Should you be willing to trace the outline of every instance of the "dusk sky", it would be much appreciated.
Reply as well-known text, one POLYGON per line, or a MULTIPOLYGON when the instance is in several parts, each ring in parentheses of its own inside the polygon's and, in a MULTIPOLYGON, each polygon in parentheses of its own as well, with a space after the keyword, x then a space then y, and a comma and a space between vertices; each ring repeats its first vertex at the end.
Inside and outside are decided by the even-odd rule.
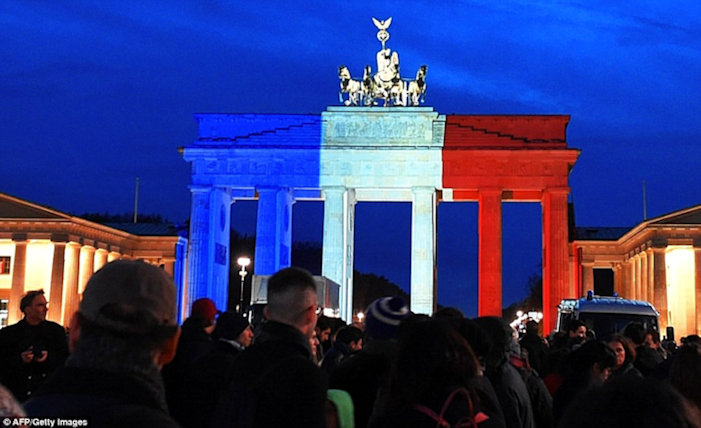
MULTIPOLYGON (((701 203, 701 3, 694 1, 581 2, 515 1, 356 1, 352 2, 308 1, 229 2, 223 1, 8 1, 0 2, 0 133, 3 139, 2 192, 71 213, 98 212, 126 213, 133 210, 135 177, 140 177, 140 213, 159 213, 178 223, 189 217, 189 166, 176 150, 196 138, 195 113, 319 113, 338 102, 337 66, 344 64, 359 78, 364 64, 372 64, 379 45, 371 18, 393 18, 387 46, 399 53, 403 75, 412 77, 419 65, 428 64, 426 104, 442 114, 569 114, 568 145, 583 151, 569 178, 578 226, 634 226, 643 220, 642 183, 646 181, 648 218, 701 203)), ((476 315, 477 204, 471 203, 439 204, 438 303, 460 306, 468 315, 476 315)), ((357 209, 356 269, 381 274, 407 289, 409 281, 410 204, 360 204, 357 209)), ((504 204, 504 300, 507 304, 523 297, 526 278, 539 270, 541 247, 540 205, 536 204, 504 204)), ((294 240, 318 240, 321 236, 321 203, 296 204, 294 240)), ((234 227, 250 234, 253 203, 234 204, 234 227)))

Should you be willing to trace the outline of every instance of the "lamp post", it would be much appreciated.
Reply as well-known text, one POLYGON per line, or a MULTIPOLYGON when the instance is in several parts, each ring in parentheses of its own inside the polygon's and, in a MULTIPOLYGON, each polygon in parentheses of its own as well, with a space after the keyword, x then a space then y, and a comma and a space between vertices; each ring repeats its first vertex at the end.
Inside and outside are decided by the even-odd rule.
POLYGON ((249 266, 251 261, 250 258, 244 256, 237 259, 237 263, 242 269, 238 272, 241 279, 240 288, 240 302, 238 310, 239 313, 243 313, 244 309, 244 280, 247 274, 246 267, 249 266))

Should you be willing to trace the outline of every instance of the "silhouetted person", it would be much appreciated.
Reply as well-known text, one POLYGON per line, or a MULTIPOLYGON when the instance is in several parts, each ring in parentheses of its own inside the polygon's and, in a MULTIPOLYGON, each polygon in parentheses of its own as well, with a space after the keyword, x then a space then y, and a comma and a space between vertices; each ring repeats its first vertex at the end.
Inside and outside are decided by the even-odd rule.
POLYGON ((519 341, 520 346, 527 351, 529 364, 532 369, 536 371, 539 376, 544 376, 544 362, 548 351, 548 347, 543 339, 539 334, 538 329, 538 323, 530 319, 526 324, 526 330, 524 335, 519 341))
POLYGON ((477 396, 468 387, 472 378, 479 374, 479 364, 465 339, 444 320, 415 315, 416 319, 405 320, 400 327, 398 347, 390 383, 381 400, 382 406, 376 406, 368 426, 382 428, 391 427, 432 428, 438 426, 471 426, 483 428, 504 426, 501 421, 493 420, 484 412, 477 396), (474 425, 468 425, 468 421, 472 421, 474 425))
POLYGON ((204 427, 209 426, 213 414, 220 398, 225 389, 233 380, 233 368, 237 357, 247 348, 251 345, 254 334, 248 321, 243 315, 233 312, 224 312, 217 319, 216 326, 212 334, 214 345, 213 349, 193 361, 186 373, 181 397, 182 411, 176 413, 178 422, 185 427, 204 427))
POLYGON ((674 356, 674 360, 671 365, 669 375, 669 381, 672 386, 684 396, 701 412, 701 344, 690 342, 683 345, 678 349, 674 356))
POLYGON ((298 427, 312 428, 325 426, 326 378, 322 370, 311 361, 310 338, 314 332, 317 319, 317 297, 315 280, 308 272, 295 268, 285 268, 268 279, 267 304, 264 310, 266 321, 256 330, 254 343, 237 358, 232 371, 232 381, 220 400, 212 425, 217 427, 234 426, 239 428, 258 427, 298 427))
POLYGON ((175 358, 163 368, 162 372, 168 405, 172 413, 178 421, 183 417, 181 413, 185 404, 181 401, 185 393, 184 386, 185 377, 193 361, 212 350, 214 344, 211 338, 211 334, 215 327, 214 323, 217 311, 215 304, 210 298, 200 298, 193 302, 190 315, 183 323, 181 327, 181 334, 175 358))
POLYGON ((72 352, 64 367, 56 372, 25 405, 29 417, 88 418, 90 427, 177 427, 176 423, 169 416, 159 369, 173 358, 179 335, 179 328, 176 322, 176 289, 172 281, 162 269, 139 261, 119 260, 107 264, 93 275, 86 286, 78 311, 71 317, 69 342, 72 352))
POLYGON ((492 346, 487 356, 485 373, 491 382, 502 407, 507 428, 534 428, 535 424, 529 395, 525 383, 517 371, 508 361, 508 356, 513 338, 513 329, 503 320, 496 317, 480 317, 475 319, 476 324, 485 331, 492 341, 492 346))
POLYGON ((633 363, 636 369, 638 369, 642 375, 646 377, 651 375, 655 370, 664 360, 660 354, 649 347, 645 346, 645 336, 647 331, 642 324, 635 322, 631 322, 625 327, 623 335, 629 338, 633 343, 636 354, 633 363))
POLYGON ((27 293, 20 301, 20 309, 24 314, 24 318, 15 324, 0 330, 0 383, 4 384, 14 395, 17 400, 21 402, 26 401, 47 378, 51 374, 63 364, 68 354, 68 344, 65 329, 58 324, 47 320, 48 304, 45 298, 43 290, 35 290, 27 293))
POLYGON ((383 389, 387 387, 389 382, 391 362, 396 352, 396 338, 400 322, 408 317, 411 313, 405 301, 399 297, 385 297, 373 301, 366 310, 365 329, 365 343, 362 350, 343 361, 332 374, 330 380, 330 387, 347 391, 352 396, 354 407, 356 428, 364 428, 367 424, 374 407, 376 399, 383 389))
POLYGON ((363 332, 358 328, 351 326, 345 326, 340 329, 336 335, 335 339, 331 348, 324 356, 321 363, 321 369, 329 376, 339 366, 342 361, 353 353, 360 351, 363 346, 363 332))
POLYGON ((591 427, 602 428, 701 428, 701 415, 688 405, 683 397, 667 384, 655 380, 636 377, 623 377, 589 389, 577 397, 576 402, 569 406, 558 427, 565 428, 587 428, 591 427))
POLYGON ((594 386, 602 385, 608 378, 611 370, 616 365, 616 357, 614 353, 606 344, 596 341, 589 341, 567 355, 564 365, 562 385, 558 389, 553 396, 553 415, 557 426, 562 426, 558 423, 568 406, 573 405, 579 405, 579 403, 573 403, 578 394, 594 386))
POLYGON ((16 418, 26 416, 25 412, 21 405, 15 398, 11 392, 4 387, 5 386, 0 385, 0 417, 12 417, 16 418))
POLYGON ((606 342, 616 356, 616 365, 611 369, 610 378, 613 379, 625 376, 633 376, 642 377, 642 375, 638 369, 634 367, 634 363, 636 356, 636 351, 631 341, 627 337, 620 335, 614 335, 606 342))

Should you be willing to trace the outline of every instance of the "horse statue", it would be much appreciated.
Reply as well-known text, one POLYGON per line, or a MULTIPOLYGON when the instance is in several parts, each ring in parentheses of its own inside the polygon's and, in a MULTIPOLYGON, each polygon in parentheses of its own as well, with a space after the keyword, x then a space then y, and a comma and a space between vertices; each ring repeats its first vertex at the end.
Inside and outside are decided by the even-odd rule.
POLYGON ((364 70, 363 79, 361 83, 361 91, 363 95, 364 101, 365 106, 374 106, 378 104, 375 98, 379 95, 375 92, 377 92, 377 88, 374 81, 370 65, 365 65, 364 70))
POLYGON ((417 106, 425 100, 426 84, 425 78, 427 71, 427 65, 422 65, 417 71, 415 80, 409 82, 407 91, 409 104, 411 106, 417 106))
POLYGON ((342 65, 339 68, 338 74, 340 81, 339 101, 348 107, 349 105, 358 106, 361 101, 363 94, 361 82, 352 78, 349 70, 346 66, 342 65), (344 92, 348 94, 348 98, 344 101, 343 97, 344 92))
POLYGON ((373 17, 372 21, 378 30, 377 38, 381 43, 381 49, 377 51, 375 56, 377 67, 376 73, 373 75, 371 65, 366 65, 363 71, 362 81, 353 79, 347 66, 341 65, 338 70, 338 75, 340 79, 340 88, 339 99, 345 106, 357 106, 362 105, 368 107, 379 105, 381 100, 384 107, 397 106, 417 106, 424 102, 426 89, 426 79, 427 65, 422 65, 418 70, 414 80, 400 77, 399 54, 387 47, 386 43, 390 36, 387 30, 393 21, 391 17, 384 20, 379 20, 373 17), (349 95, 344 100, 344 93, 349 95))

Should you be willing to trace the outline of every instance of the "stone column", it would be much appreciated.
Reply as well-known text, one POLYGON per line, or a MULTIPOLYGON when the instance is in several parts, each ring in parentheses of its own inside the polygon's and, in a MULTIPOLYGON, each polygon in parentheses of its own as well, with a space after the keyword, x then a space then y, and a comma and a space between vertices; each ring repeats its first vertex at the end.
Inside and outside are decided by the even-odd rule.
MULTIPOLYGON (((654 291, 652 303, 660 314, 660 328, 665 329, 668 325, 668 312, 667 291, 666 276, 665 253, 665 248, 653 248, 651 261, 654 273, 653 272, 654 291)), ((660 331, 664 335, 664 330, 660 331)))
POLYGON ((636 253, 634 257, 634 262, 633 266, 634 274, 634 290, 633 299, 640 299, 642 294, 641 269, 641 258, 639 253, 636 253))
POLYGON ((119 253, 114 251, 110 251, 107 256, 107 263, 120 259, 120 255, 119 253))
POLYGON ((73 242, 69 242, 66 246, 65 252, 64 273, 64 291, 62 306, 61 318, 65 324, 69 322, 74 312, 78 310, 80 298, 79 293, 80 248, 80 244, 73 242))
POLYGON ((54 242, 53 243, 54 250, 52 268, 51 279, 50 296, 48 296, 49 306, 47 317, 50 320, 62 324, 64 322, 61 316, 63 296, 64 270, 66 246, 66 242, 54 242))
MULTIPOLYGON (((582 286, 582 290, 585 294, 589 290, 594 290, 594 281, 593 268, 594 264, 590 262, 582 262, 582 271, 583 277, 582 286)), ((581 297, 577 295, 573 297, 581 297)))
POLYGON ((280 269, 291 266, 292 222, 292 206, 294 202, 292 190, 288 188, 259 188, 258 193, 258 203, 254 273, 258 275, 272 275, 280 269))
POLYGON ((25 293, 25 280, 26 258, 27 245, 28 243, 26 234, 15 234, 12 239, 15 245, 15 249, 11 271, 12 275, 11 289, 10 294, 8 312, 8 325, 14 324, 24 317, 20 309, 20 303, 21 299, 25 293))
POLYGON ((94 263, 93 267, 94 271, 95 272, 102 268, 107 262, 108 256, 108 251, 105 249, 99 248, 101 249, 96 249, 94 256, 94 263))
POLYGON ((203 297, 207 296, 207 289, 210 270, 210 264, 214 262, 210 257, 210 248, 213 247, 209 238, 210 208, 209 204, 211 189, 210 187, 191 186, 192 201, 190 221, 188 270, 187 271, 188 278, 187 283, 188 291, 184 310, 188 311, 193 301, 199 297, 203 297))
POLYGON ((614 277, 614 293, 620 296, 624 296, 623 287, 623 282, 624 278, 623 269, 623 263, 615 263, 613 267, 614 277))
POLYGON ((78 277, 78 291, 81 296, 84 291, 86 285, 88 281, 94 272, 94 263, 95 247, 88 245, 84 245, 80 251, 80 261, 78 277))
POLYGON ((567 199, 569 188, 563 187, 561 188, 549 188, 544 190, 542 203, 543 211, 543 244, 544 248, 543 269, 543 331, 550 331, 555 327, 557 315, 557 306, 562 299, 576 297, 574 290, 569 290, 567 281, 568 209, 567 199))
MULTIPOLYGON (((356 202, 354 190, 341 187, 329 187, 323 189, 324 203, 324 223, 322 251, 322 275, 340 285, 340 317, 347 322, 351 322, 353 314, 353 263, 355 206, 356 202)), ((359 310, 364 308, 354 308, 359 310)))
POLYGON ((208 237, 209 243, 209 258, 210 262, 208 272, 206 294, 197 296, 194 298, 206 297, 211 298, 215 303, 217 308, 223 310, 228 308, 228 302, 230 271, 230 226, 232 198, 229 189, 223 188, 215 188, 210 192, 208 237))
POLYGON ((483 189, 479 192, 478 201, 479 205, 478 212, 478 276, 479 280, 478 291, 478 316, 502 316, 502 226, 501 189, 483 189))
POLYGON ((621 297, 629 299, 634 299, 634 259, 628 258, 623 264, 623 284, 621 297))
POLYGON ((435 293, 436 221, 436 200, 434 188, 423 187, 412 189, 412 224, 411 257, 411 310, 415 313, 421 313, 431 315, 435 309, 435 293))
POLYGON ((187 296, 186 281, 185 283, 186 273, 187 247, 187 238, 179 237, 176 244, 175 253, 176 254, 174 266, 173 279, 177 289, 177 303, 178 307, 177 318, 178 323, 181 324, 184 319, 187 315, 184 310, 186 305, 187 296))
POLYGON ((696 330, 696 335, 701 335, 701 247, 694 246, 695 260, 695 296, 696 330))
POLYGON ((655 293, 654 264, 654 254, 652 248, 647 248, 645 252, 647 268, 646 281, 647 288, 646 291, 647 299, 654 304, 655 293))
POLYGON ((647 254, 644 250, 639 254, 640 262, 640 300, 648 301, 652 299, 652 296, 648 296, 648 271, 647 254))

